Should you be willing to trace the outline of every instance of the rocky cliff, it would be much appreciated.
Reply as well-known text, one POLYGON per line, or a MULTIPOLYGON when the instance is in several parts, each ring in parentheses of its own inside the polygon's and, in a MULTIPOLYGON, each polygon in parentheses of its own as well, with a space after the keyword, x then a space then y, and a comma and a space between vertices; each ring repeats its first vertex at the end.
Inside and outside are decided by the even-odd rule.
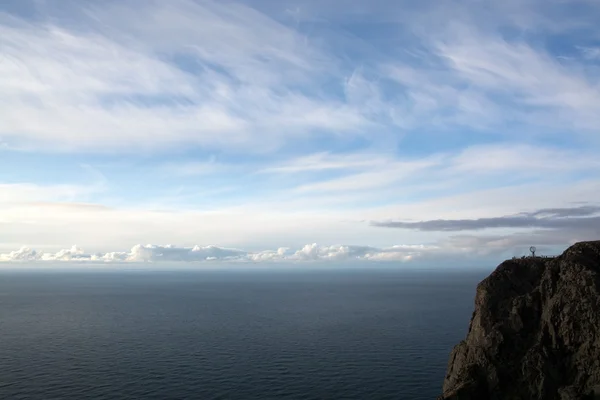
POLYGON ((504 262, 477 287, 474 311, 466 339, 455 346, 450 357, 441 400, 502 399, 550 399, 563 400, 600 398, 600 241, 576 243, 558 257, 550 259, 538 258, 513 259, 504 262))

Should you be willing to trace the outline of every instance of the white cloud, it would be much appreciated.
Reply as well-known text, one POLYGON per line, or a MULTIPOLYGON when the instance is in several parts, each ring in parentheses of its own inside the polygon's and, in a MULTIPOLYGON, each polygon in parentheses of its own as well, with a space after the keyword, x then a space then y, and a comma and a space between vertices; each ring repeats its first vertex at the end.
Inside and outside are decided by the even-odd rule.
POLYGON ((295 252, 291 259, 306 260, 324 260, 341 261, 351 259, 358 259, 376 261, 408 261, 417 258, 437 249, 437 246, 413 245, 399 245, 388 248, 378 248, 367 246, 320 246, 315 243, 305 246, 301 249, 295 252))
MULTIPOLYGON (((397 4, 374 6, 368 11, 354 2, 334 20, 368 14, 368 18, 402 19, 414 39, 401 51, 383 51, 358 35, 345 36, 336 24, 310 36, 246 5, 232 2, 177 0, 167 2, 132 0, 102 4, 67 0, 69 14, 57 14, 51 1, 37 4, 37 11, 43 18, 28 21, 0 13, 0 34, 4 57, 0 67, 0 112, 2 141, 14 146, 69 150, 136 152, 142 149, 164 150, 171 146, 204 146, 228 150, 271 151, 282 145, 287 137, 314 139, 318 135, 361 135, 373 143, 394 139, 424 128, 442 131, 457 127, 468 127, 482 130, 505 127, 507 118, 520 124, 520 128, 503 132, 507 136, 523 135, 533 127, 555 131, 566 126, 595 131, 600 125, 594 106, 600 98, 597 80, 577 63, 560 63, 554 56, 523 41, 505 41, 496 29, 507 24, 523 29, 528 18, 532 29, 544 32, 554 27, 533 11, 539 4, 474 7, 470 2, 460 3, 450 20, 443 15, 449 8, 438 4, 430 9, 397 4), (389 80, 401 85, 390 93, 389 80), (350 50, 362 53, 355 58, 347 55, 350 50), (536 110, 521 110, 520 105, 532 106, 536 110)), ((329 7, 302 6, 303 13, 329 13, 329 7)), ((584 55, 594 55, 596 48, 580 46, 584 55)), ((561 23, 562 31, 574 27, 561 23)))
POLYGON ((9 262, 54 261, 95 262, 190 262, 213 261, 239 261, 256 262, 279 261, 344 261, 351 260, 402 261, 409 261, 434 247, 424 246, 397 246, 382 249, 365 246, 320 246, 316 244, 307 245, 295 252, 290 252, 288 248, 280 248, 276 251, 268 250, 252 252, 215 246, 196 246, 189 248, 170 245, 149 245, 136 245, 128 252, 113 252, 90 254, 86 254, 80 247, 74 246, 70 249, 61 250, 56 253, 40 253, 27 247, 8 253, 0 254, 0 261, 9 262))
POLYGON ((4 254, 0 254, 0 261, 33 261, 37 259, 38 255, 36 251, 27 247, 23 247, 18 250, 8 253, 4 254))
POLYGON ((492 36, 475 31, 466 26, 458 26, 446 39, 437 43, 439 55, 447 59, 457 75, 464 82, 485 92, 488 98, 507 96, 516 105, 515 110, 520 106, 530 107, 515 116, 518 121, 543 126, 549 129, 570 128, 588 129, 594 132, 600 127, 600 119, 597 114, 595 106, 600 100, 600 89, 594 82, 593 76, 589 76, 577 65, 562 64, 551 54, 535 49, 523 41, 509 42, 496 35, 492 36))
POLYGON ((61 250, 55 253, 42 253, 27 247, 23 247, 19 250, 10 252, 11 253, 0 254, 0 261, 10 262, 13 261, 86 261, 91 259, 91 256, 84 253, 82 249, 81 249, 76 246, 71 247, 73 248, 61 250))
POLYGON ((65 249, 61 250, 54 254, 50 253, 42 253, 40 259, 43 261, 73 261, 86 260, 89 256, 85 254, 83 250, 77 246, 73 246, 69 249, 65 249))
POLYGON ((160 246, 156 245, 135 245, 129 253, 124 253, 112 252, 104 254, 97 254, 93 256, 92 260, 99 260, 112 261, 116 260, 138 262, 144 262, 149 261, 153 262, 160 261, 196 261, 236 259, 246 255, 246 252, 240 250, 223 248, 211 245, 203 247, 197 246, 190 248, 184 248, 171 245, 160 246))
MULTIPOLYGON (((362 191, 364 197, 375 196, 383 189, 399 188, 405 197, 428 186, 432 189, 444 189, 449 184, 453 190, 470 191, 476 179, 504 177, 517 173, 522 178, 535 178, 543 181, 562 176, 584 172, 588 174, 600 174, 600 162, 593 151, 563 149, 550 146, 538 146, 522 143, 503 144, 473 145, 462 149, 457 152, 442 152, 425 157, 402 160, 384 155, 376 156, 368 154, 333 155, 322 153, 300 158, 279 166, 273 166, 265 171, 286 174, 301 172, 318 172, 322 170, 336 169, 344 173, 343 176, 325 179, 301 185, 293 189, 294 195, 309 194, 320 196, 333 192, 349 194, 362 191)), ((348 197, 338 197, 342 203, 348 197)))
POLYGON ((561 63, 558 57, 521 41, 511 42, 505 40, 496 32, 491 33, 472 26, 458 23, 452 27, 439 29, 446 35, 431 35, 425 38, 429 51, 426 55, 415 59, 417 66, 407 62, 391 62, 380 66, 382 75, 399 84, 405 95, 393 104, 391 115, 396 124, 410 130, 426 127, 437 132, 450 131, 457 128, 475 129, 483 134, 501 131, 503 136, 511 138, 528 138, 551 137, 558 132, 575 129, 572 134, 592 140, 600 124, 594 105, 600 101, 600 89, 597 84, 597 72, 584 69, 579 60, 561 63))
POLYGON ((257 262, 270 261, 279 261, 285 259, 289 256, 290 253, 289 248, 282 247, 275 251, 271 250, 266 250, 254 253, 248 253, 247 257, 249 261, 257 262))
MULTIPOLYGON (((60 16, 42 23, 28 22, 0 14, 0 23, 4 60, 0 65, 0 117, 3 122, 0 133, 4 141, 19 146, 102 151, 116 150, 130 152, 173 145, 190 144, 260 151, 278 146, 286 136, 303 135, 313 130, 358 133, 361 128, 373 125, 358 110, 330 97, 308 95, 289 86, 301 83, 311 88, 320 77, 335 73, 336 68, 324 51, 306 43, 298 33, 243 5, 178 0, 170 3, 155 2, 111 4, 98 8, 77 2, 72 3, 73 13, 82 19, 77 23, 61 21, 60 16), (259 138, 262 146, 253 146, 259 138)), ((52 13, 52 7, 43 10, 52 13)))
POLYGON ((343 245, 322 246, 315 243, 306 245, 295 251, 288 248, 280 248, 276 250, 249 251, 213 246, 180 247, 172 245, 136 245, 129 251, 121 251, 102 253, 87 253, 77 246, 54 253, 46 252, 42 253, 27 247, 7 253, 0 253, 0 262, 9 263, 55 262, 92 263, 167 263, 174 266, 178 263, 228 262, 239 263, 304 262, 330 262, 335 263, 357 261, 370 262, 409 262, 417 266, 427 262, 459 264, 470 258, 493 257, 499 261, 504 257, 526 255, 530 245, 537 245, 541 255, 556 255, 568 246, 578 241, 590 240, 590 237, 573 232, 562 232, 533 231, 529 232, 480 235, 452 235, 433 244, 401 245, 381 248, 369 246, 343 245))

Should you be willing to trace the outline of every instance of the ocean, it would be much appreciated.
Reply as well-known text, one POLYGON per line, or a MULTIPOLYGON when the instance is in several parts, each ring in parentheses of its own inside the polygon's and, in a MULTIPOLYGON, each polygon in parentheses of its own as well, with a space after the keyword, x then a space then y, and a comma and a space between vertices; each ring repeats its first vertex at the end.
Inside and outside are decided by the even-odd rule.
POLYGON ((0 271, 0 399, 336 399, 433 399, 440 394, 449 354, 453 346, 465 337, 472 312, 476 284, 491 270, 428 269, 423 271, 385 268, 343 269, 304 269, 300 265, 297 269, 149 271, 88 270, 82 271, 0 271))

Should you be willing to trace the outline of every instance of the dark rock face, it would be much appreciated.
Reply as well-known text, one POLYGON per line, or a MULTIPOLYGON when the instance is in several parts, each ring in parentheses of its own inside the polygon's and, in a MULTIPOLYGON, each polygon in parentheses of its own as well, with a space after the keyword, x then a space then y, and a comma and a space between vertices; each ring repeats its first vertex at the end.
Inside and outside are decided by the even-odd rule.
POLYGON ((569 400, 574 399, 600 399, 600 241, 576 243, 556 259, 532 258, 507 260, 477 286, 474 311, 466 339, 456 346, 451 354, 440 400, 463 400, 488 399, 492 400, 531 399, 569 400))

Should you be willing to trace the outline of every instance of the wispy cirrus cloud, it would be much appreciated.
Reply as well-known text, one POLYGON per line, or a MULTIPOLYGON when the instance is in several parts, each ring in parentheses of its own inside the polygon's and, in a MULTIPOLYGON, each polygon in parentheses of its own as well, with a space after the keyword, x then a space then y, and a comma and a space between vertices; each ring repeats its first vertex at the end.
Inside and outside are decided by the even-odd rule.
MULTIPOLYGON (((507 130, 504 134, 542 128, 553 132, 570 127, 592 132, 600 126, 593 108, 599 97, 595 71, 582 69, 578 62, 561 63, 554 54, 524 39, 508 40, 492 29, 508 23, 518 28, 517 6, 500 7, 497 24, 477 24, 477 16, 493 17, 492 11, 460 3, 453 23, 438 21, 439 8, 403 7, 406 15, 418 16, 398 36, 415 35, 402 51, 382 52, 358 32, 351 32, 355 42, 363 41, 361 52, 377 55, 367 63, 360 53, 350 57, 346 48, 335 48, 342 30, 333 28, 308 35, 301 26, 259 11, 250 4, 181 0, 168 3, 130 1, 119 3, 72 2, 72 15, 55 13, 51 2, 37 9, 42 18, 30 20, 7 14, 0 15, 3 53, 7 62, 1 64, 3 139, 13 146, 77 149, 89 151, 116 150, 123 152, 179 146, 206 146, 219 149, 276 150, 290 137, 312 140, 320 136, 360 135, 372 142, 394 138, 392 130, 403 129, 403 135, 422 128, 446 131, 453 128, 498 129, 509 119, 520 128, 507 130)), ((521 11, 532 10, 534 3, 521 5, 521 11)), ((400 15, 394 7, 386 13, 400 15)), ((306 12, 319 12, 311 6, 306 12)), ((351 45, 346 37, 341 43, 351 45)))
MULTIPOLYGON (((2 136, 14 145, 35 146, 39 143, 65 149, 80 148, 95 152, 107 148, 125 151, 184 143, 211 146, 249 146, 259 133, 264 140, 257 150, 275 145, 288 135, 304 134, 312 130, 332 130, 338 132, 353 132, 371 123, 358 110, 333 97, 307 93, 321 73, 329 76, 332 64, 325 52, 315 46, 304 46, 301 35, 243 5, 180 0, 168 4, 149 2, 138 8, 133 2, 121 4, 114 3, 98 8, 89 3, 72 3, 79 22, 60 24, 60 18, 35 23, 0 14, 0 30, 6 62, 1 64, 0 90, 4 93, 2 105, 2 136), (292 85, 306 84, 305 90, 293 90, 292 85)), ((52 16, 52 7, 43 9, 52 16)))
POLYGON ((471 190, 473 185, 501 177, 514 179, 514 173, 518 173, 522 180, 531 179, 543 180, 551 174, 553 179, 560 175, 565 177, 579 174, 583 172, 595 174, 600 172, 600 162, 592 152, 584 151, 573 151, 550 147, 514 143, 510 144, 478 145, 466 147, 457 152, 443 152, 431 154, 427 157, 414 157, 402 159, 385 155, 374 156, 370 154, 347 155, 343 156, 322 154, 296 159, 280 166, 275 166, 265 170, 282 173, 311 172, 332 169, 342 170, 343 175, 302 185, 293 189, 293 193, 317 192, 321 193, 335 191, 347 192, 395 187, 401 188, 405 193, 423 186, 437 186, 443 188, 444 182, 452 184, 456 190, 471 190))
POLYGON ((517 118, 523 120, 528 124, 539 124, 547 129, 557 129, 557 123, 561 127, 588 129, 588 134, 595 132, 598 128, 599 120, 594 106, 600 99, 600 90, 595 83, 595 77, 578 66, 562 63, 554 56, 538 50, 528 44, 519 41, 512 43, 495 36, 486 38, 470 30, 456 34, 457 39, 450 39, 437 45, 440 56, 446 58, 458 77, 470 85, 484 90, 489 99, 493 96, 504 97, 508 94, 510 101, 519 106, 528 107, 517 118), (560 110, 563 115, 557 116, 548 115, 554 110, 560 110), (545 110, 547 115, 539 114, 545 110))

